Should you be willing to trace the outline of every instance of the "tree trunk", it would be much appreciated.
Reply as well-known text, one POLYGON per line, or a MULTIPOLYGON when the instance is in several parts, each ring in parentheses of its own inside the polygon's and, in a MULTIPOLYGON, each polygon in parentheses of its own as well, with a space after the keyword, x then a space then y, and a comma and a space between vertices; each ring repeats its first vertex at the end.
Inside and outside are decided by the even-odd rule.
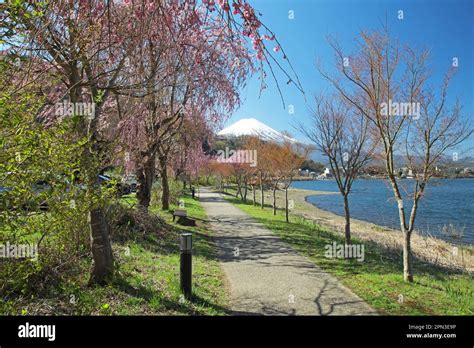
MULTIPOLYGON (((411 231, 407 228, 405 220, 405 211, 402 197, 399 190, 395 179, 393 175, 389 175, 389 179, 391 183, 394 194, 397 202, 399 214, 400 226, 404 238, 403 249, 403 259, 404 277, 404 281, 413 282, 412 258, 411 251, 411 231)), ((414 218, 413 213, 412 216, 414 218)))
POLYGON ((94 263, 94 267, 88 284, 95 284, 104 285, 111 280, 114 271, 113 256, 109 235, 109 227, 105 216, 101 208, 90 210, 89 215, 89 219, 91 239, 91 246, 94 263))
POLYGON ((264 193, 263 184, 262 181, 260 185, 261 195, 261 209, 264 209, 264 193))
POLYGON ((252 185, 253 199, 253 205, 256 206, 256 194, 255 185, 252 185))
POLYGON ((273 200, 272 204, 273 210, 273 215, 276 215, 276 186, 274 186, 273 189, 273 200))
POLYGON ((239 196, 239 194, 242 200, 243 200, 242 188, 240 178, 237 181, 237 189, 236 198, 240 197, 239 196))
POLYGON ((351 244, 351 240, 350 223, 350 214, 348 196, 346 195, 343 196, 344 201, 345 221, 345 234, 346 244, 349 245, 351 244))
POLYGON ((289 217, 288 200, 288 187, 289 186, 285 187, 285 208, 286 222, 289 223, 289 217))
MULTIPOLYGON (((112 279, 114 271, 113 255, 111 245, 109 228, 105 214, 100 206, 95 206, 90 209, 88 215, 89 231, 90 229, 91 250, 94 263, 93 269, 89 281, 90 285, 95 284, 104 285, 112 279)), ((91 146, 86 148, 84 154, 86 157, 88 171, 87 174, 87 187, 88 193, 93 197, 100 194, 100 187, 98 180, 97 173, 100 172, 94 160, 94 153, 98 153, 101 150, 98 144, 94 142, 91 146)))
POLYGON ((150 204, 151 198, 152 187, 155 173, 155 156, 150 156, 136 172, 137 180, 137 190, 136 195, 138 202, 138 206, 140 210, 147 212, 150 204))
POLYGON ((412 259, 411 244, 411 234, 412 233, 407 230, 403 231, 404 236, 403 255, 404 279, 404 281, 411 282, 413 282, 412 259))
POLYGON ((170 198, 169 183, 167 169, 167 162, 165 157, 160 157, 160 173, 161 179, 162 193, 161 200, 162 206, 162 210, 169 210, 169 202, 170 198))
POLYGON ((399 210, 399 214, 401 229, 404 238, 403 249, 403 257, 404 277, 404 281, 413 282, 412 260, 411 249, 411 233, 406 226, 405 221, 405 212, 402 198, 398 198, 397 201, 399 210))
POLYGON ((242 199, 245 204, 247 203, 247 199, 248 187, 246 182, 244 182, 244 194, 242 198, 242 199))

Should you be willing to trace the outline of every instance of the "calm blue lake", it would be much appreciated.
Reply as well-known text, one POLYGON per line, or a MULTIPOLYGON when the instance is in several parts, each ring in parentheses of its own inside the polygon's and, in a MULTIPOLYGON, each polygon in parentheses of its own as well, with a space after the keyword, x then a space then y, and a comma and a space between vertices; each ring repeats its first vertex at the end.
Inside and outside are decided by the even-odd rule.
MULTIPOLYGON (((424 197, 420 202, 415 225, 415 229, 422 233, 428 233, 442 239, 457 243, 474 245, 474 179, 438 179, 429 182, 424 197), (446 230, 450 231, 449 225, 454 226, 456 230, 463 231, 462 235, 454 237, 446 230)), ((364 180, 360 179, 355 182, 351 193, 349 197, 351 217, 389 227, 399 230, 399 220, 397 206, 390 188, 386 180, 364 180)), ((292 187, 301 189, 338 192, 334 195, 317 195, 308 197, 307 201, 320 208, 340 215, 344 215, 342 196, 338 191, 336 182, 332 180, 320 180, 318 181, 302 181, 294 182, 292 187)), ((409 179, 400 181, 408 193, 415 182, 409 179)), ((411 205, 406 201, 406 208, 411 209, 411 205)))

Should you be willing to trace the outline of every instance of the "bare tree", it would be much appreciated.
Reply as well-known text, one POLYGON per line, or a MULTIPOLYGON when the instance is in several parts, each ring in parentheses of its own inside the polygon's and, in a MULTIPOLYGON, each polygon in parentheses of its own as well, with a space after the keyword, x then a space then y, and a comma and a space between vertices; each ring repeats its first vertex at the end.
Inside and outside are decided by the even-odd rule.
POLYGON ((260 203, 261 209, 264 209, 264 189, 267 183, 271 182, 272 163, 273 153, 275 145, 273 143, 267 142, 257 137, 250 137, 247 141, 246 148, 251 150, 255 150, 258 155, 258 159, 256 167, 254 168, 255 178, 255 187, 258 182, 260 190, 260 203))
POLYGON ((355 110, 351 108, 342 100, 336 96, 325 98, 318 95, 315 99, 315 108, 311 113, 311 117, 312 127, 308 128, 300 124, 299 128, 309 139, 313 141, 319 151, 321 151, 328 158, 330 166, 343 199, 345 218, 345 234, 346 244, 351 244, 349 197, 353 183, 360 171, 370 160, 373 153, 374 147, 370 137, 368 120, 355 110))
MULTIPOLYGON (((282 146, 274 142, 266 142, 263 147, 263 156, 259 156, 263 159, 261 167, 266 169, 267 177, 267 181, 272 190, 272 205, 273 215, 276 215, 277 208, 276 201, 276 191, 279 190, 280 183, 281 183, 284 175, 283 150, 282 146)), ((262 190, 262 203, 263 201, 263 188, 262 190)), ((263 203, 262 206, 263 209, 263 203)))
MULTIPOLYGON (((279 147, 278 158, 276 162, 276 176, 280 178, 285 194, 285 217, 287 224, 289 221, 289 208, 288 191, 295 175, 302 164, 307 158, 311 148, 300 143, 294 143, 286 139, 279 147)), ((286 132, 287 137, 291 138, 290 134, 286 132)))
POLYGON ((404 236, 403 253, 404 281, 413 282, 411 239, 419 204, 436 164, 448 150, 455 148, 472 134, 472 128, 467 119, 461 116, 459 103, 448 107, 447 90, 454 68, 447 73, 440 90, 436 93, 426 85, 429 76, 427 62, 429 57, 427 51, 416 51, 407 47, 402 47, 390 37, 388 29, 384 28, 381 32, 366 33, 362 32, 359 39, 357 52, 351 56, 343 52, 337 41, 329 38, 329 42, 335 53, 337 74, 331 75, 319 69, 322 74, 348 103, 358 110, 369 122, 374 136, 380 143, 380 156, 384 160, 386 174, 398 206, 400 229, 404 236), (412 188, 405 198, 402 194, 402 187, 397 175, 397 161, 400 158, 414 169, 415 180, 412 188), (411 202, 411 210, 408 215, 405 209, 407 200, 411 202))
POLYGON ((242 163, 232 163, 231 165, 234 175, 237 186, 236 198, 240 197, 242 202, 246 203, 247 201, 248 186, 248 182, 251 176, 251 169, 248 164, 242 163))

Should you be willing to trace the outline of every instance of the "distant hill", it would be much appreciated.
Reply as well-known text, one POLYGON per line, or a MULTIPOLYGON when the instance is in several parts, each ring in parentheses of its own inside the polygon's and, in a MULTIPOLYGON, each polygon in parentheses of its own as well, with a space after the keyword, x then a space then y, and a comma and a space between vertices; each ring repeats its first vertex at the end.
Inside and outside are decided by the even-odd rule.
MULTIPOLYGON (((474 157, 471 156, 461 157, 455 162, 451 156, 445 156, 437 162, 437 165, 453 168, 457 167, 460 168, 469 167, 474 168, 474 157)), ((310 154, 309 158, 315 161, 323 163, 327 166, 329 165, 327 157, 319 151, 315 151, 310 154)), ((407 166, 407 162, 405 157, 400 155, 394 155, 394 161, 397 168, 407 166)), ((369 161, 371 165, 376 165, 384 167, 386 163, 381 159, 369 161)))

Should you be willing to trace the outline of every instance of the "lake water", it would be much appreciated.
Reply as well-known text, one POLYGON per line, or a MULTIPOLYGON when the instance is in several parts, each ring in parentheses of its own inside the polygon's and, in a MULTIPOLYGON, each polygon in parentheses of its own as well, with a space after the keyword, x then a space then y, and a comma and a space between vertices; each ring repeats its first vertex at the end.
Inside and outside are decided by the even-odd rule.
MULTIPOLYGON (((453 242, 474 245, 474 179, 434 179, 429 182, 424 196, 420 201, 414 229, 422 233, 428 233, 439 238, 453 242), (448 231, 453 229, 449 226, 453 226, 455 230, 462 231, 462 235, 456 234, 454 238, 448 231)), ((352 191, 349 196, 350 209, 352 218, 363 220, 399 230, 399 220, 397 206, 390 188, 385 180, 360 180, 354 182, 352 191)), ((308 197, 307 201, 320 208, 340 215, 344 215, 342 196, 338 191, 336 182, 332 180, 319 180, 317 181, 298 181, 293 183, 292 187, 301 189, 336 192, 334 195, 317 195, 308 197)), ((409 179, 405 179, 400 181, 409 193, 414 181, 409 179)), ((406 200, 406 210, 410 211, 412 205, 406 200)))

